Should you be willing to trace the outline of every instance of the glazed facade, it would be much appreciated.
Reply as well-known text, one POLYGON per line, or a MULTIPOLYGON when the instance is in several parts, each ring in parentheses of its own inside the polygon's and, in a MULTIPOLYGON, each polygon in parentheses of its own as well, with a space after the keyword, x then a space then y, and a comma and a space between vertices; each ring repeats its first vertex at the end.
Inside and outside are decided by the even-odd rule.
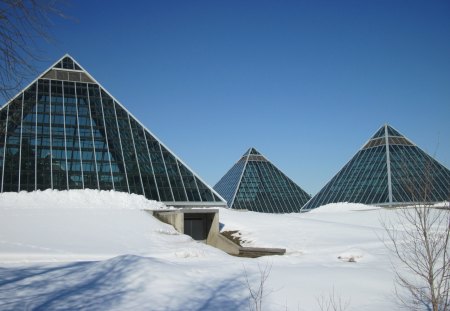
POLYGON ((374 135, 336 175, 304 206, 303 211, 309 210, 329 203, 346 202, 362 203, 371 205, 392 206, 419 203, 441 202, 450 199, 450 171, 389 125, 384 125, 374 135))
POLYGON ((69 56, 65 56, 0 110, 0 192, 32 191, 50 189, 66 190, 71 189, 86 189, 112 190, 143 195, 147 198, 175 205, 224 205, 225 203, 215 191, 208 186, 136 119, 98 83, 69 56))
POLYGON ((241 158, 222 178, 213 188, 227 201, 229 207, 233 209, 243 209, 253 211, 271 213, 284 213, 299 212, 301 208, 311 197, 295 183, 291 180, 254 148, 250 148, 241 158))

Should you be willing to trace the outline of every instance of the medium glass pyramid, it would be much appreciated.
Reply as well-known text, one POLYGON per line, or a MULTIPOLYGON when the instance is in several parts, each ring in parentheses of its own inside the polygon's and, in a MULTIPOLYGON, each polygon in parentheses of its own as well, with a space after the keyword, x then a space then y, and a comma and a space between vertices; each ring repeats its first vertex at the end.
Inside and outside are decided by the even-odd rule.
POLYGON ((69 55, 65 55, 15 97, 0 109, 0 192, 32 191, 50 189, 66 190, 87 188, 105 190, 113 190, 144 195, 148 198, 177 206, 218 206, 226 204, 218 194, 205 183, 148 130, 69 55))
POLYGON ((342 169, 302 208, 303 212, 329 203, 346 202, 364 203, 372 205, 389 206, 404 205, 418 203, 430 203, 450 200, 450 171, 389 125, 383 125, 372 137, 342 169))
POLYGON ((276 167, 254 148, 250 148, 241 158, 222 178, 213 188, 227 201, 229 207, 233 209, 244 209, 252 211, 271 213, 284 213, 299 212, 301 208, 311 197, 276 167))

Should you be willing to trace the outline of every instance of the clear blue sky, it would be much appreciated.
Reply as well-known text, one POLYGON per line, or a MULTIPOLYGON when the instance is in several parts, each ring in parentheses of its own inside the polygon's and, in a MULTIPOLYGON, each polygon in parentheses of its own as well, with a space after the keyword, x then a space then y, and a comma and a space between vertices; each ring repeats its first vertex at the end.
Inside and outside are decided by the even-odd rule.
POLYGON ((37 64, 42 70, 68 52, 132 113, 209 184, 214 185, 250 146, 254 146, 310 194, 315 194, 333 177, 382 124, 387 122, 450 168, 450 2, 442 0, 430 1, 401 0, 309 1, 212 1, 73 1, 63 10, 76 20, 55 20, 54 43, 41 45, 47 62, 37 64))

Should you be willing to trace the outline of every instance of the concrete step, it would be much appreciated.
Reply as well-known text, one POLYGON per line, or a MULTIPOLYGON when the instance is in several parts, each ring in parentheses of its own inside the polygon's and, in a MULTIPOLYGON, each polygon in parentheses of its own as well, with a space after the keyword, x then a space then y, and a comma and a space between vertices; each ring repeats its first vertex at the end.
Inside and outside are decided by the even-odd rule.
POLYGON ((279 255, 283 255, 286 253, 286 249, 276 248, 253 247, 252 247, 240 247, 238 256, 241 257, 255 258, 263 256, 279 255))

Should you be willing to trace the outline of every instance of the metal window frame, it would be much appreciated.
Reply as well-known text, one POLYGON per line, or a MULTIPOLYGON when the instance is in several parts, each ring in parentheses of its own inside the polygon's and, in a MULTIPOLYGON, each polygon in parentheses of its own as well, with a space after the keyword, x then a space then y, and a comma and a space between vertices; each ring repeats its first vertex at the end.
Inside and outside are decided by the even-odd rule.
POLYGON ((81 146, 81 141, 79 123, 79 115, 78 110, 79 112, 78 101, 78 97, 76 83, 71 81, 73 83, 74 83, 75 96, 76 112, 77 133, 78 137, 79 148, 80 160, 80 165, 82 180, 82 189, 85 189, 84 176, 84 171, 81 146))
POLYGON ((388 181, 388 196, 390 207, 392 204, 392 187, 391 172, 390 153, 388 134, 388 131, 387 124, 385 124, 385 134, 386 154, 386 159, 387 169, 388 177, 387 175, 388 181))
POLYGON ((133 144, 134 154, 135 152, 136 161, 138 168, 139 175, 141 184, 142 192, 143 190, 143 194, 145 197, 145 190, 142 177, 140 166, 139 159, 136 148, 135 142, 134 135, 131 125, 130 117, 128 113, 127 115, 128 123, 132 140, 133 144))
POLYGON ((4 143, 3 158, 2 175, 1 192, 2 193, 3 193, 4 185, 4 174, 5 170, 6 162, 5 163, 6 157, 7 142, 8 132, 9 114, 9 104, 7 107, 7 111, 5 127, 5 138, 4 143))
MULTIPOLYGON (((90 123, 91 133, 93 150, 94 154, 94 159, 96 175, 97 185, 97 189, 101 190, 100 189, 100 186, 98 173, 97 156, 95 144, 93 126, 93 120, 91 111, 90 98, 88 84, 86 83, 81 83, 80 81, 80 84, 85 84, 86 88, 87 96, 88 107, 89 111, 90 123)), ((77 82, 75 82, 75 84, 76 86, 77 82)))
POLYGON ((38 146, 37 148, 38 142, 38 108, 39 102, 38 97, 39 91, 38 93, 39 87, 39 80, 37 80, 36 83, 36 91, 35 108, 36 106, 35 113, 35 172, 34 170, 35 178, 35 191, 37 191, 37 171, 38 153, 38 146))
POLYGON ((23 128, 23 118, 24 100, 24 95, 25 91, 22 91, 22 97, 21 110, 21 114, 20 127, 21 125, 20 132, 19 151, 19 161, 18 165, 19 165, 18 184, 18 192, 20 192, 21 179, 21 175, 22 151, 22 146, 23 128))
MULTIPOLYGON (((112 156, 111 153, 109 146, 107 130, 104 111, 103 98, 101 93, 101 89, 100 85, 96 84, 98 85, 93 84, 94 86, 98 88, 100 101, 101 108, 102 112, 103 124, 107 149, 109 162, 110 167, 111 179, 113 187, 114 192, 115 190, 114 176, 113 174, 111 156, 112 156)), ((89 90, 88 88, 88 92, 89 94, 89 90)), ((89 88, 89 83, 88 86, 89 88)))
MULTIPOLYGON (((279 169, 271 162, 267 161, 266 163, 267 169, 272 178, 272 185, 275 186, 274 182, 284 179, 286 181, 286 185, 282 185, 283 193, 289 196, 285 198, 276 197, 279 205, 277 208, 279 213, 287 213, 292 212, 297 205, 301 205, 297 209, 300 210, 302 206, 298 199, 294 185, 301 188, 289 178, 279 169), (289 206, 285 205, 286 202, 289 206)), ((276 185, 279 188, 281 186, 276 185)), ((279 191, 282 189, 276 189, 279 191)))
MULTIPOLYGON (((120 130, 118 122, 117 113, 114 100, 112 100, 114 111, 116 123, 117 130, 119 138, 119 143, 121 151, 124 170, 126 181, 128 192, 129 193, 130 193, 130 189, 129 185, 128 176, 126 165, 126 163, 123 151, 123 147, 121 137, 120 130)), ((106 125, 105 123, 105 127, 106 129, 106 125)))
MULTIPOLYGON (((194 179, 194 183, 195 183, 198 194, 199 197, 201 202, 202 202, 202 199, 200 191, 198 184, 197 179, 193 172, 191 171, 190 171, 192 174, 192 178, 194 179)), ((187 168, 186 168, 187 170, 189 169, 187 168)))
MULTIPOLYGON (((181 182, 183 186, 183 188, 185 195, 187 201, 189 201, 189 198, 187 194, 186 187, 184 183, 183 176, 181 174, 180 167, 179 169, 179 164, 176 158, 175 159, 175 164, 177 168, 178 173, 180 177, 181 182)), ((214 201, 214 198, 213 199, 214 201)))
POLYGON ((50 173, 51 189, 54 189, 53 184, 53 151, 52 130, 52 88, 51 90, 52 84, 52 80, 48 80, 49 82, 49 91, 48 89, 49 95, 49 130, 50 156, 50 173))
MULTIPOLYGON (((262 156, 269 165, 273 166, 273 167, 277 173, 281 175, 280 177, 284 178, 285 179, 289 181, 288 189, 292 192, 290 193, 295 194, 295 189, 291 186, 296 186, 301 190, 308 196, 309 196, 307 192, 302 189, 299 185, 290 178, 281 170, 275 165, 274 165, 272 161, 264 155, 254 148, 251 149, 254 149, 261 156, 262 156)), ((290 199, 289 200, 293 206, 296 204, 294 199, 290 199)), ((303 205, 299 206, 299 210, 301 209, 303 205)), ((271 172, 272 177, 273 176, 273 172, 271 172)), ((301 201, 297 203, 301 204, 301 201)), ((280 199, 277 200, 280 201, 280 199)))
POLYGON ((175 202, 175 197, 173 193, 172 185, 168 174, 166 162, 164 158, 164 156, 162 150, 161 145, 158 141, 158 146, 159 148, 162 161, 162 162, 164 166, 165 171, 169 186, 169 187, 172 197, 173 202, 175 202))
POLYGON ((64 89, 66 81, 62 81, 62 91, 63 99, 62 103, 63 107, 63 116, 64 136, 64 144, 65 160, 66 168, 65 166, 66 174, 66 187, 68 191, 70 189, 69 182, 68 162, 67 147, 67 143, 66 124, 66 116, 65 101, 66 101, 64 89))
MULTIPOLYGON (((236 189, 233 194, 231 203, 228 206, 231 208, 233 208, 234 202, 237 194, 240 187, 240 186, 244 172, 245 172, 248 162, 249 156, 251 152, 250 152, 252 148, 250 148, 247 153, 247 154, 243 155, 245 156, 245 163, 239 178, 236 189)), ((242 157, 241 158, 242 160, 242 157)))
POLYGON ((159 191, 159 187, 155 176, 155 172, 154 169, 150 152, 148 145, 148 142, 145 129, 142 127, 140 128, 142 128, 146 146, 149 159, 151 168, 152 170, 153 179, 155 183, 158 199, 158 201, 161 201, 161 199, 159 191))

